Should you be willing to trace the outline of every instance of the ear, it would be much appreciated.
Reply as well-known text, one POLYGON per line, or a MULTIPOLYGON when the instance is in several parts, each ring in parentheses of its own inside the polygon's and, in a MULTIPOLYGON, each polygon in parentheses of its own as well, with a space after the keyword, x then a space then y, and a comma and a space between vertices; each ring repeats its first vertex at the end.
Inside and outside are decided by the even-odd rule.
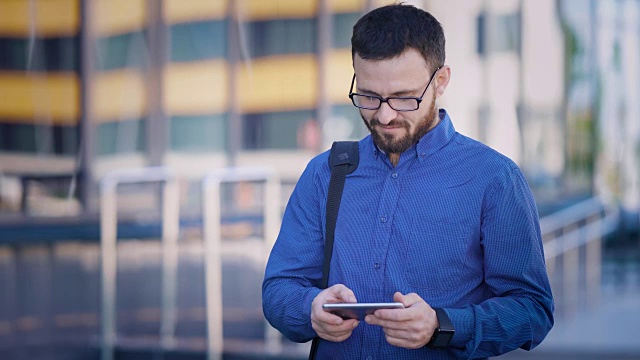
POLYGON ((436 85, 435 89, 436 95, 436 99, 443 95, 447 87, 450 80, 451 73, 451 69, 448 65, 444 65, 438 72, 435 77, 434 81, 436 85))

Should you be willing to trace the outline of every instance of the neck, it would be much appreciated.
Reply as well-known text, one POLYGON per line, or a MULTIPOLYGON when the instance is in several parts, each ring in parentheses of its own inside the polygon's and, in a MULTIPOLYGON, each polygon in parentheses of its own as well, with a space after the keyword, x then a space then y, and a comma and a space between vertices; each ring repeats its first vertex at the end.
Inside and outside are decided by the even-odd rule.
POLYGON ((400 158, 400 154, 398 153, 389 153, 388 156, 391 163, 394 167, 397 166, 398 163, 400 158))

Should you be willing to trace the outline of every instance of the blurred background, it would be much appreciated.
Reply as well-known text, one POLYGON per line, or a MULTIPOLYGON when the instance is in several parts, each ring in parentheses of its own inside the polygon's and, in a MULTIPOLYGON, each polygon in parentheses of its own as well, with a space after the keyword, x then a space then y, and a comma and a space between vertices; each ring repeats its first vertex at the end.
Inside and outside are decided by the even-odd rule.
MULTIPOLYGON (((304 359, 310 344, 292 344, 265 324, 261 309, 261 283, 265 261, 278 229, 282 209, 307 161, 337 140, 359 139, 368 133, 347 95, 352 74, 350 45, 351 27, 363 13, 391 1, 365 0, 0 0, 0 359, 304 359)), ((640 232, 640 0, 417 0, 408 2, 433 13, 444 26, 452 80, 440 106, 448 110, 458 131, 488 144, 516 161, 526 175, 538 203, 548 268, 556 301, 556 325, 542 345, 531 352, 515 351, 504 359, 640 359, 640 232)))

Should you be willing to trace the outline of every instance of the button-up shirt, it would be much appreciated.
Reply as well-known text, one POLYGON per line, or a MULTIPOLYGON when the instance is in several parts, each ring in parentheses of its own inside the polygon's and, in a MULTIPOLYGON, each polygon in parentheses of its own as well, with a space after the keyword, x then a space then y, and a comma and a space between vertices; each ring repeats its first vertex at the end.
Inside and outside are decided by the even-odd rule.
MULTIPOLYGON (((531 191, 522 173, 514 162, 483 144, 457 133, 446 111, 439 110, 440 122, 409 149, 402 153, 396 166, 375 146, 370 135, 359 141, 360 162, 358 168, 347 176, 337 220, 328 286, 341 283, 353 290, 358 302, 391 302, 395 292, 416 293, 432 307, 444 308, 456 330, 448 349, 423 348, 411 350, 387 344, 382 328, 361 322, 348 339, 342 342, 319 341, 318 359, 427 359, 482 358, 498 355, 517 348, 531 349, 540 343, 553 325, 553 301, 546 271, 537 211, 531 191)), ((263 311, 270 323, 292 341, 305 342, 317 336, 311 325, 311 303, 321 290, 319 286, 322 273, 326 205, 330 170, 327 151, 311 160, 296 185, 285 211, 280 232, 269 259, 263 284, 263 311)))

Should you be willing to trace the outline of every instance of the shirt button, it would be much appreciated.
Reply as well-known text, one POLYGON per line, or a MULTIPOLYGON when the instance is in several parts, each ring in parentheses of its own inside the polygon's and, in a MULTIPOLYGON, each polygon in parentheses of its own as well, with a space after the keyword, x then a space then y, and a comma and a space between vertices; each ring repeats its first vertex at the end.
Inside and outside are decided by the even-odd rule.
POLYGON ((386 223, 387 222, 387 218, 383 216, 383 217, 380 218, 381 222, 386 223))
POLYGON ((377 261, 374 265, 374 269, 380 269, 380 263, 377 263, 377 261))
POLYGON ((425 158, 426 157, 426 153, 421 153, 420 156, 421 158, 425 158))
POLYGON ((391 176, 393 179, 397 179, 398 175, 398 174, 394 172, 391 176))
POLYGON ((367 356, 367 360, 372 360, 373 359, 372 356, 367 356))

